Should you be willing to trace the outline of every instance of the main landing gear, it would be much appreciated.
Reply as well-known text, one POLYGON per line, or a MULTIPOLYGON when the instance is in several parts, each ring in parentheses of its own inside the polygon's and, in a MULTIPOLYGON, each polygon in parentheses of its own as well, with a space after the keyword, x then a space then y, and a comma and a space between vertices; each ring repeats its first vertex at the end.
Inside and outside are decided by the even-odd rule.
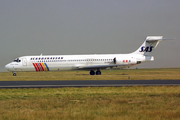
POLYGON ((93 70, 91 70, 90 73, 90 75, 95 75, 95 74, 97 75, 101 75, 101 71, 99 70, 96 71, 96 72, 93 70))

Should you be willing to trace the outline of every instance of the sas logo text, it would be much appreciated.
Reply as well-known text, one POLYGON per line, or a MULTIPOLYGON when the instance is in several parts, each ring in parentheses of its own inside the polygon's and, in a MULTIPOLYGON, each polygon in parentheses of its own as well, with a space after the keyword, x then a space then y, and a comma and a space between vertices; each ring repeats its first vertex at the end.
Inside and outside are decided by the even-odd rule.
POLYGON ((140 51, 138 52, 152 52, 153 46, 147 47, 142 46, 140 51))

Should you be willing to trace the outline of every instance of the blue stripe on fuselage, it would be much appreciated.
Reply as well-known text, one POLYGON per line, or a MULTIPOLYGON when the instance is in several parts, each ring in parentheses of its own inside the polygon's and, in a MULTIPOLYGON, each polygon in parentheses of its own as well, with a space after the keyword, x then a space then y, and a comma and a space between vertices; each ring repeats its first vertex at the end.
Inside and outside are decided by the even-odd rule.
POLYGON ((49 69, 46 63, 44 63, 48 71, 49 71, 49 69))

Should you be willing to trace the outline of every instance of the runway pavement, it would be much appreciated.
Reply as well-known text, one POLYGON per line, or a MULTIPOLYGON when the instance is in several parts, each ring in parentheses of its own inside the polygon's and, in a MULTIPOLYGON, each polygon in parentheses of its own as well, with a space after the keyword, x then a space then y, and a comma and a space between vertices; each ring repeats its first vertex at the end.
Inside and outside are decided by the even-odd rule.
POLYGON ((180 86, 180 80, 65 80, 61 81, 0 81, 0 88, 48 88, 52 88, 69 87, 112 87, 129 86, 180 86))

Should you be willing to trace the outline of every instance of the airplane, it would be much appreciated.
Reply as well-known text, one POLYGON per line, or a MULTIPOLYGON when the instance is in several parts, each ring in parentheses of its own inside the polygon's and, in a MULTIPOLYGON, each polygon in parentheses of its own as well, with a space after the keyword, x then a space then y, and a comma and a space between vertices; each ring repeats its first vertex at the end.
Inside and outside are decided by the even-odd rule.
POLYGON ((162 37, 164 36, 147 36, 145 40, 141 46, 135 51, 131 53, 127 54, 104 54, 74 55, 42 55, 42 54, 38 56, 25 56, 19 57, 14 60, 10 63, 5 66, 5 68, 13 73, 13 76, 16 76, 16 72, 23 72, 34 71, 38 72, 43 71, 52 71, 73 70, 86 70, 90 71, 90 75, 101 75, 101 71, 99 70, 106 69, 120 69, 133 66, 141 63, 154 61, 154 56, 153 58, 152 53, 159 43, 160 41, 165 40, 167 39, 162 37))

